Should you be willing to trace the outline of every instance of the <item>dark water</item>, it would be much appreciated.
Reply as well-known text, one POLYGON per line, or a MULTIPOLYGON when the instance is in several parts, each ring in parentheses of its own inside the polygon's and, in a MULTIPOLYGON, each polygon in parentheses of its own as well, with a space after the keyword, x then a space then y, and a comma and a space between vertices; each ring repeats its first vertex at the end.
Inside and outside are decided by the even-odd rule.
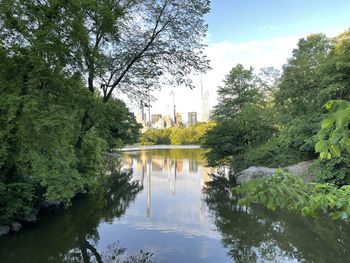
POLYGON ((70 209, 51 212, 41 216, 39 221, 16 234, 0 238, 0 262, 162 262, 350 262, 350 226, 324 218, 313 220, 285 212, 271 212, 259 206, 249 208, 237 206, 235 197, 230 194, 228 181, 222 177, 211 181, 208 174, 212 169, 206 168, 201 149, 171 149, 125 152, 122 156, 122 168, 133 168, 133 173, 120 173, 117 158, 110 161, 108 170, 98 192, 94 195, 76 200, 70 209), (204 192, 203 187, 210 181, 209 186, 204 192))

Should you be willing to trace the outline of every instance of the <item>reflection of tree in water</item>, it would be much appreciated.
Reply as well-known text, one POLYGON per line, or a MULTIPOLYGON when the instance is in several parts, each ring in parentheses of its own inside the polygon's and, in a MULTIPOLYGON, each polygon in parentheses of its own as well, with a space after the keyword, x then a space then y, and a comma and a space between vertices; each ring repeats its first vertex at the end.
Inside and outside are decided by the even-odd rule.
POLYGON ((87 240, 86 244, 72 250, 68 253, 64 255, 63 262, 71 263, 74 262, 81 262, 88 263, 86 262, 97 263, 153 263, 152 258, 153 254, 148 252, 141 251, 136 253, 128 253, 126 248, 122 248, 119 243, 115 243, 108 245, 106 249, 101 252, 98 252, 95 247, 91 245, 87 240))
POLYGON ((213 177, 212 182, 208 183, 207 188, 205 191, 206 201, 210 211, 213 214, 216 226, 221 235, 224 246, 228 248, 230 256, 238 262, 245 262, 268 261, 279 262, 291 260, 314 262, 348 262, 350 254, 350 226, 328 220, 328 218, 320 218, 316 220, 301 217, 295 214, 284 211, 279 211, 273 212, 258 205, 254 205, 248 208, 237 205, 237 197, 231 194, 229 189, 234 186, 228 180, 222 177, 213 177))
POLYGON ((106 175, 102 177, 96 193, 75 200, 71 208, 64 211, 61 210, 56 213, 48 214, 41 218, 42 223, 38 228, 25 235, 19 235, 5 241, 0 240, 0 248, 1 262, 102 262, 151 262, 151 258, 152 254, 140 251, 139 253, 129 253, 117 243, 110 244, 105 251, 101 251, 97 250, 99 238, 98 226, 103 222, 112 222, 123 215, 131 202, 135 199, 137 194, 142 190, 142 186, 136 181, 131 181, 132 171, 120 172, 114 162, 110 162, 109 171, 106 175), (9 251, 14 251, 15 247, 15 253, 9 253, 9 251))
MULTIPOLYGON (((132 170, 124 172, 120 172, 113 161, 109 163, 112 172, 107 176, 103 177, 96 194, 91 198, 93 199, 89 201, 94 203, 94 207, 99 209, 95 211, 103 221, 111 222, 116 218, 121 217, 125 212, 130 202, 134 200, 136 196, 142 188, 139 183, 135 181, 131 181, 132 174, 132 170)), ((133 262, 140 262, 145 263, 152 262, 151 258, 153 254, 141 251, 138 253, 129 253, 117 243, 114 243, 108 246, 106 250, 99 252, 95 247, 99 239, 96 227, 93 234, 87 235, 83 233, 77 237, 77 239, 79 246, 66 253, 64 256, 64 262, 95 262, 99 263, 120 262, 126 263, 133 262)))

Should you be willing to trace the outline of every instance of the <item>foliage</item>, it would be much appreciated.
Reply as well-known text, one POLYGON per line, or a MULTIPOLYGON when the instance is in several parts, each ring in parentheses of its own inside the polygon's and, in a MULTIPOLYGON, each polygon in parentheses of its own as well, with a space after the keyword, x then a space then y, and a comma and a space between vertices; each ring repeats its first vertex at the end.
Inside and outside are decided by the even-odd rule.
POLYGON ((0 182, 0 222, 3 224, 9 224, 13 220, 20 219, 28 213, 29 213, 32 206, 35 200, 34 195, 34 190, 32 184, 28 183, 19 183, 19 182, 7 184, 0 182))
POLYGON ((206 123, 197 123, 190 127, 184 128, 172 128, 171 131, 170 136, 170 140, 171 144, 201 144, 206 133, 216 126, 214 122, 208 122, 206 123))
POLYGON ((273 211, 267 209, 261 204, 252 203, 249 207, 238 204, 239 196, 230 192, 234 182, 225 178, 222 174, 211 178, 205 190, 205 201, 211 215, 213 215, 213 221, 217 230, 220 234, 221 241, 228 250, 228 253, 234 262, 270 262, 291 261, 295 260, 299 261, 316 262, 333 262, 336 257, 338 261, 345 262, 349 259, 347 253, 340 253, 339 251, 348 251, 348 244, 350 241, 349 233, 350 225, 341 221, 335 222, 326 216, 321 216, 315 219, 310 217, 301 217, 298 213, 290 212, 285 209, 277 209, 273 211), (328 250, 321 248, 326 242, 328 250), (310 250, 317 251, 317 253, 310 253, 310 250))
POLYGON ((140 139, 140 143, 143 144, 147 145, 148 144, 170 144, 170 136, 171 130, 169 129, 158 129, 154 130, 152 129, 148 129, 150 130, 147 130, 141 135, 140 139))
POLYGON ((258 100, 259 96, 258 90, 255 81, 255 77, 253 73, 253 68, 245 69, 241 64, 237 64, 236 66, 232 68, 228 75, 226 75, 224 82, 224 86, 219 88, 217 92, 218 94, 218 103, 215 107, 212 116, 213 119, 219 122, 229 119, 234 118, 235 115, 240 113, 245 105, 254 103, 258 100))
POLYGON ((245 69, 240 65, 235 66, 224 80, 225 86, 219 88, 218 92, 220 104, 216 106, 213 117, 219 120, 217 127, 206 138, 208 142, 207 146, 212 148, 209 158, 212 164, 231 163, 236 160, 234 166, 240 169, 252 164, 276 165, 277 160, 282 162, 276 166, 284 165, 289 158, 270 157, 269 151, 277 156, 295 154, 294 158, 289 159, 296 162, 307 159, 316 159, 319 152, 322 158, 340 155, 341 151, 345 151, 348 143, 348 136, 346 132, 348 113, 346 100, 350 100, 350 93, 348 88, 350 84, 349 73, 349 55, 350 49, 349 30, 332 39, 327 37, 323 34, 313 34, 299 40, 297 48, 293 50, 292 56, 283 67, 283 74, 279 77, 277 72, 272 69, 262 69, 260 73, 255 75, 252 69, 245 69), (245 114, 245 108, 260 107, 261 111, 256 112, 256 120, 254 120, 253 115, 245 114), (251 128, 245 130, 243 124, 235 120, 240 117, 244 120, 252 122, 251 128), (253 139, 254 143, 245 143, 244 136, 253 139), (325 109, 332 111, 325 116, 323 106, 329 99, 325 109), (266 136, 258 137, 260 131, 267 135, 270 130, 270 137, 266 136), (222 148, 215 144, 220 140, 223 144, 222 148), (319 131, 321 119, 323 121, 321 130, 319 131), (251 130, 258 131, 257 134, 252 134, 251 130), (257 150, 262 149, 261 155, 257 150))
POLYGON ((323 121, 322 119, 321 128, 318 133, 318 140, 315 146, 315 150, 320 153, 320 158, 322 159, 326 158, 330 159, 332 156, 339 157, 344 150, 350 152, 350 144, 349 131, 348 124, 349 126, 350 108, 350 103, 344 100, 331 100, 325 104, 325 108, 330 111, 323 121))
POLYGON ((237 156, 240 155, 249 148, 265 142, 276 132, 274 120, 274 114, 270 104, 266 102, 266 97, 264 91, 268 90, 268 81, 264 80, 253 74, 253 68, 245 69, 239 64, 230 71, 224 82, 225 86, 218 88, 219 102, 214 111, 212 118, 218 121, 217 126, 206 133, 202 145, 211 149, 207 154, 209 165, 213 165, 239 163, 237 156))
POLYGON ((0 140, 0 175, 2 214, 7 215, 0 220, 19 219, 34 206, 37 201, 44 199, 62 201, 67 205, 76 194, 86 192, 94 188, 97 177, 102 169, 104 153, 108 148, 118 147, 124 143, 134 143, 138 138, 140 128, 133 115, 122 101, 112 97, 116 90, 141 100, 151 88, 166 82, 191 86, 190 77, 192 71, 205 71, 208 67, 208 62, 202 52, 204 45, 202 41, 207 30, 203 17, 209 10, 209 0, 182 1, 154 0, 138 1, 120 0, 58 1, 36 1, 0 0, 0 140), (15 195, 11 189, 17 188, 23 195, 15 195))
POLYGON ((323 34, 313 34, 299 40, 297 48, 293 50, 292 56, 284 66, 278 90, 276 93, 276 102, 280 110, 283 114, 283 118, 285 123, 300 115, 307 114, 314 111, 319 112, 321 111, 321 107, 323 104, 321 96, 320 98, 321 91, 324 87, 323 82, 324 73, 322 72, 323 66, 331 49, 331 41, 323 34))
POLYGON ((329 159, 331 160, 325 159, 319 159, 314 161, 309 169, 309 173, 313 174, 317 178, 315 178, 317 182, 323 183, 324 182, 328 183, 332 183, 339 187, 350 184, 350 156, 347 154, 345 154, 340 157, 336 157, 329 159))
POLYGON ((110 99, 108 102, 104 103, 97 101, 96 111, 93 116, 94 116, 94 121, 96 124, 96 129, 101 137, 107 142, 109 149, 118 148, 125 144, 131 144, 135 143, 139 140, 141 125, 137 123, 134 115, 128 108, 124 102, 118 99, 110 99))
POLYGON ((315 217, 321 213, 328 213, 334 219, 339 219, 349 221, 350 215, 350 204, 349 200, 350 194, 350 186, 344 186, 339 189, 334 184, 322 183, 305 183, 302 178, 284 172, 280 169, 274 176, 262 178, 250 181, 235 188, 233 192, 246 195, 239 201, 239 205, 247 205, 253 202, 261 202, 269 209, 273 210, 278 209, 286 209, 299 212, 303 215, 315 217))
POLYGON ((140 140, 141 144, 180 144, 184 145, 189 144, 201 144, 206 133, 212 129, 216 124, 213 122, 209 122, 205 123, 197 123, 190 127, 175 127, 164 129, 156 129, 154 130, 150 129, 144 132, 141 136, 140 140))
POLYGON ((259 144, 260 145, 250 147, 245 150, 243 154, 236 156, 235 169, 239 171, 251 166, 281 167, 283 167, 297 163, 301 160, 307 159, 307 156, 303 155, 297 150, 292 149, 287 143, 278 136, 274 136, 267 141, 267 142, 259 144))

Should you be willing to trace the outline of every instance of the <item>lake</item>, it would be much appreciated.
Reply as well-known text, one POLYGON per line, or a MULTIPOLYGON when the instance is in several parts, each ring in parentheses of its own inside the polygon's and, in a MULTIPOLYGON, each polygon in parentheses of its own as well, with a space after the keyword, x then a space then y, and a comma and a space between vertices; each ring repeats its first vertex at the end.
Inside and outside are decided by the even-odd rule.
POLYGON ((243 207, 237 205, 237 197, 231 194, 229 181, 222 176, 212 180, 209 174, 215 171, 207 166, 203 154, 205 150, 191 147, 173 149, 166 147, 159 149, 131 148, 110 158, 97 192, 88 196, 76 198, 69 209, 58 209, 44 213, 35 224, 25 227, 22 231, 0 238, 0 262, 130 262, 294 262, 350 262, 350 227, 346 224, 332 221, 327 218, 311 219, 283 211, 272 212, 258 205, 243 207))

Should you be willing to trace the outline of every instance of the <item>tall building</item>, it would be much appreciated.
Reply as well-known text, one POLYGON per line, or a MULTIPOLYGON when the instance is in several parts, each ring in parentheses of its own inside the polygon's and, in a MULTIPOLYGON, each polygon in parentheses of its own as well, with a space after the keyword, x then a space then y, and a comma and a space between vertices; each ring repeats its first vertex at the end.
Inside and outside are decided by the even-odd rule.
POLYGON ((173 127, 174 123, 171 117, 170 116, 167 116, 163 119, 165 119, 165 123, 166 127, 164 128, 168 128, 173 127))
POLYGON ((203 122, 207 122, 209 119, 209 94, 208 90, 204 91, 203 84, 202 74, 200 75, 201 79, 200 79, 201 97, 202 108, 201 121, 203 122))
POLYGON ((157 129, 162 129, 166 128, 166 123, 164 117, 162 117, 154 123, 152 124, 152 128, 157 129))
POLYGON ((209 93, 207 89, 203 94, 203 90, 202 93, 202 122, 207 122, 209 119, 209 93))
POLYGON ((197 124, 197 112, 188 112, 188 125, 191 126, 195 124, 196 122, 197 124))
POLYGON ((180 125, 181 127, 183 122, 182 119, 182 114, 178 112, 176 114, 176 124, 175 125, 179 127, 180 125))
POLYGON ((162 118, 162 115, 158 114, 152 114, 151 116, 151 120, 152 124, 155 124, 158 120, 162 118))

